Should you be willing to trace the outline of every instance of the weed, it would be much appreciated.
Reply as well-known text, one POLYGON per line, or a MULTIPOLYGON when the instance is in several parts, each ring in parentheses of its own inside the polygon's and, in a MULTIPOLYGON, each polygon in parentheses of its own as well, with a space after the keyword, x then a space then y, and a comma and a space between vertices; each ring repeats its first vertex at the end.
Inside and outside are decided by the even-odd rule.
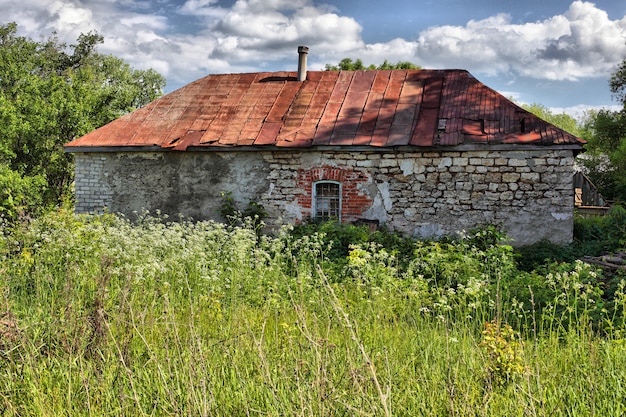
POLYGON ((235 200, 232 195, 232 192, 221 192, 222 202, 219 211, 221 216, 232 226, 239 226, 245 223, 251 223, 258 235, 264 226, 263 219, 268 215, 263 205, 254 201, 249 202, 244 210, 239 209, 235 200))
POLYGON ((522 376, 524 372, 523 345, 518 333, 514 331, 510 325, 493 320, 486 323, 479 346, 483 349, 486 355, 486 369, 489 382, 493 385, 500 387, 507 385, 516 379, 522 376))

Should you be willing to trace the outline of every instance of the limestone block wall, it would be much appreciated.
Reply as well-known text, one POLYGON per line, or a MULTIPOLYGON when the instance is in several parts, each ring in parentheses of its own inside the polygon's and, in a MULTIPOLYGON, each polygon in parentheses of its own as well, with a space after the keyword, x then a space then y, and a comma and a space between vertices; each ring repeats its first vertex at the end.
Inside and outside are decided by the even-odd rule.
POLYGON ((376 220, 390 229, 414 236, 432 237, 467 230, 481 224, 496 224, 502 226, 517 245, 535 242, 543 238, 556 242, 567 242, 572 239, 574 202, 573 193, 573 151, 536 148, 525 150, 486 150, 421 152, 411 151, 303 151, 195 152, 162 152, 88 153, 76 155, 76 211, 91 212, 107 207, 110 211, 128 214, 147 210, 202 219, 222 220, 219 214, 222 192, 229 192, 243 208, 250 200, 262 204, 268 213, 266 221, 269 225, 304 222, 312 216, 312 187, 315 181, 326 180, 342 183, 342 221, 351 222, 359 219, 376 220))
POLYGON ((570 242, 573 234, 573 153, 569 150, 537 149, 518 151, 408 152, 387 153, 375 152, 336 152, 268 153, 263 156, 270 164, 270 189, 263 194, 261 202, 274 217, 268 220, 277 223, 306 221, 311 215, 311 184, 316 180, 350 179, 351 187, 344 187, 342 220, 348 222, 360 219, 377 220, 392 230, 413 236, 436 237, 470 229, 478 225, 497 224, 505 229, 515 245, 532 243, 545 238, 555 242, 570 242))

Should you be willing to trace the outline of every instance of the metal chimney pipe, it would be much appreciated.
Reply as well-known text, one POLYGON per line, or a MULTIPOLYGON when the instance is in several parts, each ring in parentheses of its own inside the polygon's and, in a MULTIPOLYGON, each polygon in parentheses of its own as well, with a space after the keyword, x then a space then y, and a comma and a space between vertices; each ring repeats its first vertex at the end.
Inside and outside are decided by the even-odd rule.
POLYGON ((305 46, 299 46, 298 49, 299 58, 298 63, 298 72, 297 81, 305 81, 307 76, 307 57, 309 48, 305 46))

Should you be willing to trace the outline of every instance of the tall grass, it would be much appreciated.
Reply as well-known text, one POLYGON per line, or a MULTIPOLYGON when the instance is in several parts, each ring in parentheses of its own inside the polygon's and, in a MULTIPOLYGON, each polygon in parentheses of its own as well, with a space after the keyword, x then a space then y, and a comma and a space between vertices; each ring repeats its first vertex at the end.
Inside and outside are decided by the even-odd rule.
POLYGON ((339 263, 323 235, 313 233, 296 237, 286 228, 276 237, 258 236, 253 223, 234 228, 211 222, 171 222, 146 216, 133 223, 113 216, 79 217, 62 212, 35 220, 30 226, 3 233, 0 243, 0 408, 5 416, 112 415, 276 416, 395 415, 498 416, 623 415, 626 411, 626 361, 624 335, 624 291, 617 292, 610 311, 602 304, 594 270, 583 264, 560 265, 543 274, 543 287, 514 285, 517 279, 530 282, 538 277, 517 271, 510 249, 475 235, 459 241, 414 243, 411 258, 402 259, 381 243, 363 243, 349 247, 339 263))

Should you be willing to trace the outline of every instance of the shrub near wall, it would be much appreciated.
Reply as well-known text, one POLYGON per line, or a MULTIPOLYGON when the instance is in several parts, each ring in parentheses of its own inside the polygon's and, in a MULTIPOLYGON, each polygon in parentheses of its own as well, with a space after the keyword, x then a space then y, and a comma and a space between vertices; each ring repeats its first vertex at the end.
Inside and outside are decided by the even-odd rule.
POLYGON ((12 170, 3 164, 0 164, 0 217, 11 223, 43 212, 43 196, 47 187, 47 183, 44 177, 39 175, 36 176, 24 177, 17 172, 12 170))

